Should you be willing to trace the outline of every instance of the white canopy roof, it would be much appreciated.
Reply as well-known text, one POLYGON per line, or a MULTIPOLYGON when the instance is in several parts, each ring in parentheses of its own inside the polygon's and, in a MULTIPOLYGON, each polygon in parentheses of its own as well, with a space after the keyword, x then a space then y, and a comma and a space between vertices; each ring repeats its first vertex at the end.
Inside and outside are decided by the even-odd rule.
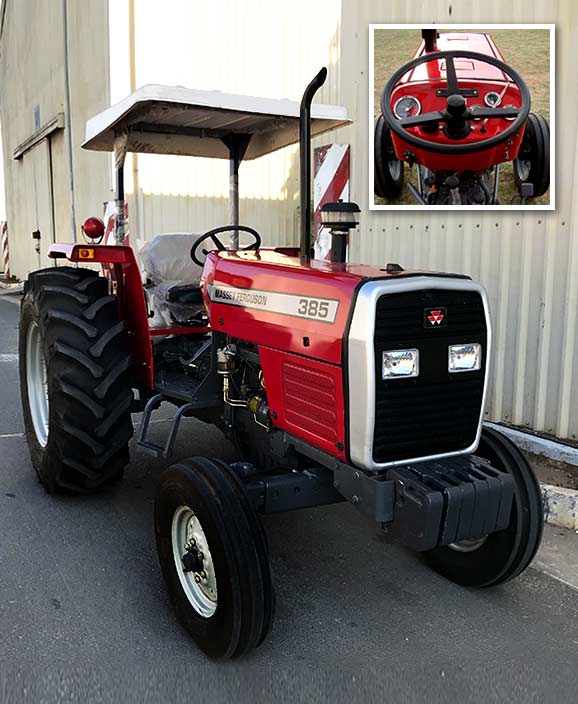
MULTIPOLYGON (((178 86, 146 85, 87 122, 84 148, 99 151, 114 151, 115 135, 129 129, 127 151, 132 152, 170 154, 229 159, 229 150, 220 139, 232 133, 252 135, 244 159, 253 159, 299 141, 299 103, 292 101, 227 94, 216 91, 199 91, 178 86)), ((311 110, 311 132, 313 136, 350 124, 345 108, 331 105, 313 104, 311 110)))

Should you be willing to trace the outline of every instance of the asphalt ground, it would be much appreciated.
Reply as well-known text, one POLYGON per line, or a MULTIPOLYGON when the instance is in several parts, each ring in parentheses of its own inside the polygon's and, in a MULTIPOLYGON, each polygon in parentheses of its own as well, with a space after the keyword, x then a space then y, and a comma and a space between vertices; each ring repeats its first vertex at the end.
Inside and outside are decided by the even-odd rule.
MULTIPOLYGON (((132 701, 281 702, 572 702, 578 700, 578 590, 537 568, 529 568, 518 580, 489 591, 459 588, 431 572, 416 556, 389 541, 376 526, 345 504, 266 518, 277 597, 277 618, 271 634, 259 650, 240 662, 214 663, 199 652, 175 619, 166 596, 155 552, 152 512, 156 480, 165 463, 145 455, 135 446, 124 483, 100 495, 86 498, 48 497, 34 478, 22 432, 16 351, 18 308, 15 301, 0 296, 0 702, 127 702, 132 701)), ((176 456, 202 455, 233 459, 232 449, 213 428, 188 419, 182 427, 176 456)), ((162 420, 151 426, 158 441, 167 430, 167 422, 162 420)), ((555 534, 549 533, 548 551, 559 552, 555 534)))

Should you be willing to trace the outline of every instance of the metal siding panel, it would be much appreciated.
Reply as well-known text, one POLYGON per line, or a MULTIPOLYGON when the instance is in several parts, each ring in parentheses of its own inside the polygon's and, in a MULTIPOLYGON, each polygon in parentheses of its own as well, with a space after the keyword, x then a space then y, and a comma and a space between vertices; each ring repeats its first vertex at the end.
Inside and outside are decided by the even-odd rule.
POLYGON ((341 97, 357 127, 342 132, 341 139, 352 143, 352 199, 360 203, 363 212, 359 231, 351 237, 352 260, 381 263, 394 260, 405 266, 464 272, 481 281, 488 290, 495 331, 490 393, 486 417, 526 426, 565 438, 578 438, 578 270, 578 207, 575 196, 578 185, 578 133, 575 120, 557 120, 557 155, 556 211, 503 212, 368 212, 368 89, 367 80, 368 24, 377 23, 433 22, 437 23, 507 23, 512 21, 556 24, 557 58, 557 115, 574 115, 578 109, 578 86, 576 82, 573 39, 578 33, 578 5, 572 0, 526 2, 516 0, 506 5, 500 0, 480 4, 439 1, 407 3, 401 0, 343 0, 341 50, 346 60, 340 63, 341 97))

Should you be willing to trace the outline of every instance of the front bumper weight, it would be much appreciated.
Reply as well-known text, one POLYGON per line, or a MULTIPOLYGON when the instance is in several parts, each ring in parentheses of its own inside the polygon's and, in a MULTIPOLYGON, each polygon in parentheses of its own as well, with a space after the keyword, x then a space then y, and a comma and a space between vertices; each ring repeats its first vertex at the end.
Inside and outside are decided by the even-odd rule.
POLYGON ((511 476, 494 468, 484 459, 474 456, 463 456, 392 469, 387 474, 387 478, 394 481, 396 494, 393 520, 390 526, 390 534, 412 549, 423 551, 469 539, 477 539, 494 532, 508 528, 514 495, 514 482, 511 476))

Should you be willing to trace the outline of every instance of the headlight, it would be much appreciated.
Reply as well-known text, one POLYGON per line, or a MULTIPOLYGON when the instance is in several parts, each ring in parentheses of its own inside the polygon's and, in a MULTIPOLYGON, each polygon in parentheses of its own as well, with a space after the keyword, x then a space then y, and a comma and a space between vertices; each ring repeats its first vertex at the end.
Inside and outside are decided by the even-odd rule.
POLYGON ((409 349, 405 350, 384 351, 382 354, 382 379, 392 379, 418 377, 419 372, 419 353, 417 349, 409 349))
POLYGON ((448 371, 451 373, 481 370, 482 352, 482 348, 480 343, 468 343, 470 344, 452 345, 448 347, 448 371))

